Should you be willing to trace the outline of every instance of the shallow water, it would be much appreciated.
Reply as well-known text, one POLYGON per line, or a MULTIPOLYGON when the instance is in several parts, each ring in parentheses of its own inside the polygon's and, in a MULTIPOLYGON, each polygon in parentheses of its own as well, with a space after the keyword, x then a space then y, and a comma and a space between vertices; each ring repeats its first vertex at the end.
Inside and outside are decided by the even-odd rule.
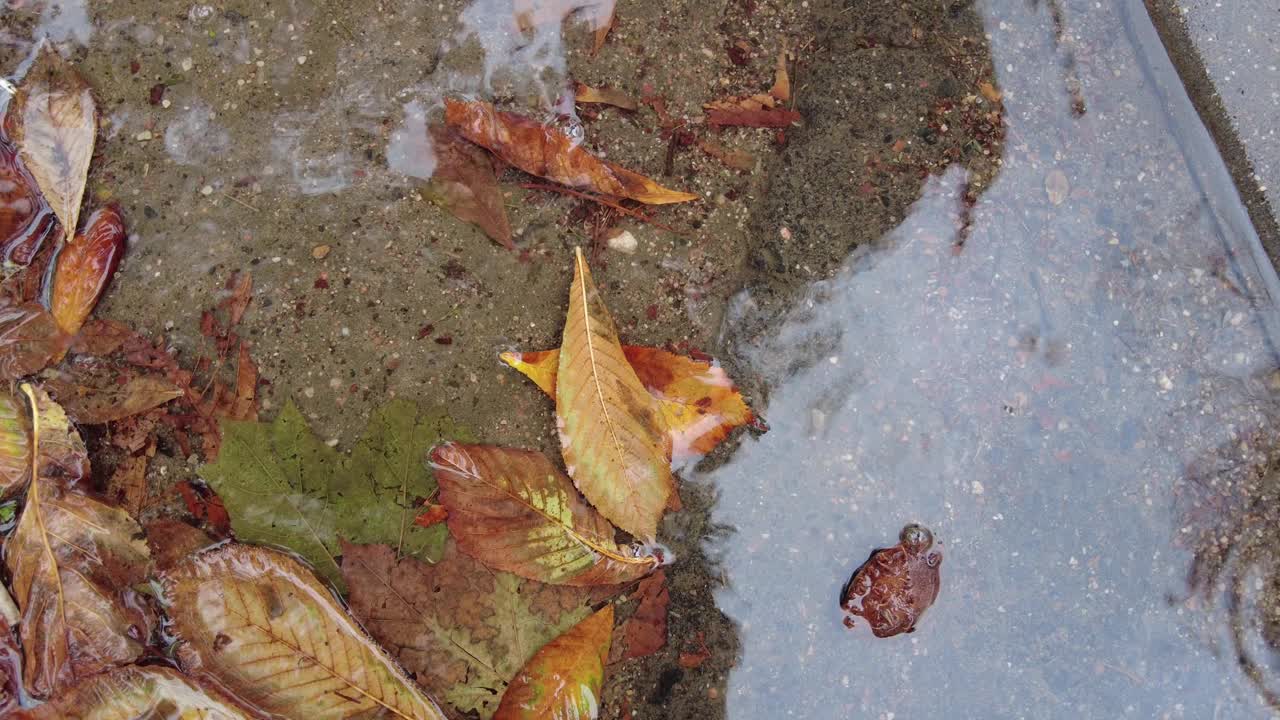
MULTIPOLYGON (((1280 598, 1271 554, 1239 550, 1260 530, 1246 509, 1271 497, 1254 482, 1274 454, 1279 284, 1217 155, 1138 1, 986 0, 976 3, 987 32, 1008 130, 1000 172, 971 208, 963 163, 928 178, 901 223, 877 242, 860 246, 835 275, 773 296, 737 277, 749 254, 746 221, 789 239, 760 209, 760 174, 785 171, 767 135, 735 135, 762 163, 743 177, 702 158, 678 157, 671 183, 703 193, 706 209, 670 208, 660 218, 700 229, 693 242, 637 226, 641 250, 596 270, 628 342, 706 344, 733 370, 771 426, 682 476, 714 499, 709 519, 729 532, 699 541, 713 562, 690 572, 718 578, 714 602, 736 627, 739 657, 717 657, 687 684, 722 687, 715 662, 732 663, 723 696, 695 687, 704 706, 678 714, 637 700, 634 717, 835 718, 1264 717, 1277 659, 1259 617, 1280 598), (942 595, 913 634, 882 640, 843 626, 836 595, 854 568, 911 520, 930 526, 944 547, 942 595), (1234 610, 1224 596, 1244 588, 1234 610), (1236 661, 1238 641, 1253 664, 1236 661)), ((498 350, 554 348, 560 328, 571 246, 584 240, 563 222, 567 206, 511 199, 521 256, 503 251, 415 196, 415 180, 430 177, 436 160, 425 130, 447 93, 499 99, 569 128, 655 176, 666 149, 650 118, 606 114, 584 130, 564 92, 572 51, 608 2, 584 2, 574 22, 519 28, 520 7, 557 16, 565 2, 477 0, 338 12, 325 3, 277 2, 243 15, 200 4, 153 8, 120 0, 99 17, 81 0, 19 6, 0 34, 0 46, 18 58, 42 35, 86 54, 104 108, 102 170, 92 180, 127 203, 133 235, 125 268, 102 313, 140 325, 186 353, 199 346, 198 317, 231 269, 252 267, 258 294, 246 322, 266 379, 264 415, 292 397, 324 437, 347 447, 370 408, 394 395, 443 406, 486 441, 556 450, 547 401, 495 363, 498 350), (165 107, 148 103, 147 88, 167 82, 165 107), (450 343, 423 341, 427 324, 450 343), (311 255, 320 242, 333 245, 327 260, 311 255)), ((715 20, 669 24, 652 5, 620 3, 625 19, 589 80, 637 91, 643 78, 696 114, 701 101, 729 92, 715 20), (638 71, 626 54, 641 46, 661 59, 638 71)), ((666 653, 605 697, 607 718, 622 716, 616 697, 648 696, 693 638, 673 632, 666 653)), ((714 611, 679 604, 689 595, 673 579, 673 622, 702 628, 714 611)), ((726 36, 750 36, 804 17, 798 2, 726 36)), ((193 477, 195 461, 163 452, 155 461, 172 479, 193 477)), ((924 92, 900 72, 875 91, 924 92)), ((671 2, 674 17, 701 18, 701 2, 671 2)), ((817 257, 854 244, 854 237, 825 237, 817 257)), ((725 4, 723 26, 738 22, 749 3, 725 4)))
MULTIPOLYGON (((738 296, 725 340, 768 383, 770 434, 745 440, 727 465, 697 478, 720 491, 713 518, 735 529, 721 550, 728 581, 717 602, 741 627, 743 655, 728 684, 728 716, 740 720, 771 717, 1049 717, 1222 718, 1264 715, 1257 692, 1233 660, 1226 615, 1188 598, 1190 520, 1184 513, 1188 467, 1208 457, 1243 464, 1258 457, 1252 433, 1274 434, 1265 385, 1275 368, 1276 279, 1211 143, 1184 95, 1140 4, 981 2, 1011 130, 1002 172, 965 219, 961 169, 931 179, 907 218, 875 248, 855 255, 835 278, 813 285, 798 304, 764 332, 735 333, 756 311, 750 293, 738 296), (908 520, 929 525, 944 545, 943 592, 914 633, 882 641, 840 627, 839 587, 872 548, 891 544, 908 520), (1063 171, 1071 189, 1055 204, 1046 190, 1046 175, 1063 171)), ((1265 666, 1274 651, 1253 647, 1265 666)))

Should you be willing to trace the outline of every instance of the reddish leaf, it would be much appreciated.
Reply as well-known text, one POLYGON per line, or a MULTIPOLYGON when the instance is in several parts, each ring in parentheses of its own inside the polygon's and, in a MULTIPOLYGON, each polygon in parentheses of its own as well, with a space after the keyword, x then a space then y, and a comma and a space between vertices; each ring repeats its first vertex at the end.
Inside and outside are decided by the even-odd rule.
POLYGON ((77 333, 96 304, 114 274, 124 252, 127 233, 117 205, 110 205, 93 213, 88 219, 85 232, 63 247, 57 256, 51 294, 51 310, 60 327, 71 336, 77 333))
POLYGON ((590 54, 593 57, 599 53, 606 41, 609 34, 616 24, 617 20, 616 16, 616 12, 611 6, 609 17, 606 23, 597 26, 593 33, 593 42, 590 54))
POLYGON ((165 571, 173 567, 183 560, 220 542, 200 529, 174 519, 160 519, 145 526, 146 539, 155 566, 158 570, 165 571))
POLYGON ((426 504, 422 512, 415 517, 414 524, 421 527, 431 527, 445 521, 448 516, 448 511, 443 505, 437 504, 426 504))
POLYGON ((639 606, 623 626, 623 641, 625 646, 621 656, 623 660, 648 656, 662 648, 666 644, 667 634, 667 613, 669 601, 669 593, 666 583, 665 571, 661 570, 642 580, 633 596, 640 598, 639 606))
POLYGON ((14 380, 40 371, 56 358, 61 356, 70 345, 70 338, 59 326, 53 315, 38 303, 15 304, 0 296, 0 379, 14 380))
POLYGON ((84 424, 101 424, 125 418, 157 407, 182 396, 184 392, 171 382, 154 375, 141 375, 130 377, 122 382, 119 373, 110 368, 94 368, 81 365, 72 365, 66 371, 49 373, 45 380, 46 387, 75 421, 84 424))
POLYGON ((445 120, 468 140, 490 150, 507 162, 526 172, 570 186, 653 204, 676 203, 699 199, 697 195, 667 189, 648 178, 609 162, 600 160, 582 148, 576 140, 557 128, 544 125, 530 118, 507 112, 496 111, 491 104, 447 99, 445 120))
POLYGON ((685 669, 693 669, 701 666, 706 660, 710 658, 711 653, 704 640, 703 634, 700 631, 697 636, 697 646, 696 650, 681 652, 678 658, 678 664, 685 669))
POLYGON ((0 137, 0 260, 15 265, 23 266, 29 264, 58 222, 45 198, 38 190, 34 179, 19 158, 18 150, 6 137, 0 137))
POLYGON ((102 357, 109 355, 119 350, 134 333, 130 327, 120 322, 108 319, 91 319, 83 325, 71 345, 71 352, 78 354, 84 354, 102 357))
POLYGON ((514 249, 511 229, 491 158, 487 154, 465 141, 452 129, 433 125, 429 130, 436 159, 436 167, 424 191, 430 199, 460 219, 477 226, 491 239, 510 249, 514 249))
POLYGON ((227 310, 229 317, 229 326, 238 325, 252 299, 253 282, 251 274, 246 271, 237 271, 230 276, 226 282, 225 288, 229 294, 219 303, 219 307, 227 310))
POLYGON ((136 518, 147 505, 148 493, 146 478, 147 458, 143 456, 130 456, 122 460, 106 483, 106 496, 136 518))
POLYGON ((609 653, 614 614, 613 605, 606 606, 540 649, 518 673, 504 695, 493 720, 595 720, 599 715, 599 700, 604 678, 605 661, 609 653))
POLYGON ((230 533, 230 518, 220 498, 208 488, 201 486, 197 486, 187 481, 181 481, 174 486, 181 496, 191 516, 219 537, 227 537, 230 533))

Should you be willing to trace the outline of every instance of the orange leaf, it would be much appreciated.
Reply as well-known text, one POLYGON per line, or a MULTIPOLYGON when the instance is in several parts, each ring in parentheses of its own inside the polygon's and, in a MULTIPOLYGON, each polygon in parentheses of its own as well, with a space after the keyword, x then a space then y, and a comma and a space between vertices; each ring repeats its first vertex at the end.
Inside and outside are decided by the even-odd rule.
POLYGON ((775 74, 775 81, 769 92, 769 94, 783 102, 789 101, 791 97, 791 86, 786 64, 786 59, 787 51, 784 45, 778 56, 775 74))
POLYGON ((575 101, 579 103, 594 103, 611 105, 626 110, 633 111, 638 108, 638 102, 633 98, 620 90, 609 88, 596 88, 577 82, 576 87, 575 101))
POLYGON ((448 512, 444 505, 437 504, 428 504, 424 506, 424 511, 417 515, 414 520, 414 524, 421 527, 431 527, 446 520, 448 516, 448 512))
POLYGON ((57 258, 51 297, 51 310, 60 327, 70 335, 74 335, 84 323, 110 281, 124 253, 126 236, 125 224, 117 206, 110 205, 95 212, 88 218, 85 232, 61 249, 57 258))
POLYGON ((593 720, 598 717, 600 692, 603 684, 605 661, 609 652, 614 615, 613 605, 607 605, 546 645, 535 654, 515 677, 504 694, 493 720, 593 720))
MULTIPOLYGON (((623 353, 643 385, 658 400, 673 440, 672 460, 677 462, 694 458, 710 451, 736 427, 753 422, 754 416, 725 372, 718 366, 677 355, 659 349, 624 345, 623 353)), ((559 350, 535 352, 508 352, 501 355, 502 360, 530 378, 548 395, 554 398, 559 350)))
POLYGON ((581 147, 574 139, 557 128, 544 125, 530 118, 507 112, 496 111, 490 103, 446 99, 445 121, 470 141, 488 149, 510 164, 526 172, 573 187, 588 189, 649 204, 669 204, 699 199, 697 195, 664 188, 652 180, 612 163, 600 160, 581 147))
POLYGON ((428 198, 461 220, 479 227, 488 237, 509 249, 513 249, 512 233, 492 161, 483 151, 464 141, 451 129, 433 125, 429 130, 437 164, 425 189, 428 198))
POLYGON ((606 23, 597 26, 593 34, 593 42, 590 54, 593 58, 600 51, 605 43, 608 36, 616 23, 616 11, 611 8, 608 20, 606 23))

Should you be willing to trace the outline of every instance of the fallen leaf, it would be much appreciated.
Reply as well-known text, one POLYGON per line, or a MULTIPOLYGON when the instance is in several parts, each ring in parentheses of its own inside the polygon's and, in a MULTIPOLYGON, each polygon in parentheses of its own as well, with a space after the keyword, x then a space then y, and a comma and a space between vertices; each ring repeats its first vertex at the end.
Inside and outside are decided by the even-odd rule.
POLYGON ((803 118, 797 111, 779 108, 754 110, 742 109, 725 109, 707 108, 706 113, 706 120, 708 125, 715 127, 731 126, 761 128, 786 128, 799 122, 803 118))
POLYGON ((701 666, 707 660, 711 657, 711 653, 705 642, 703 633, 699 632, 697 636, 697 642, 698 646, 695 650, 682 652, 678 657, 677 661, 680 667, 687 669, 694 669, 701 666))
POLYGON ((709 155, 719 160, 731 168, 743 171, 750 171, 754 169, 756 161, 754 156, 744 151, 730 149, 711 139, 698 139, 698 147, 709 155))
POLYGON ((60 696, 42 705, 16 713, 15 720, 143 720, 154 718, 225 720, 253 720, 258 715, 210 686, 205 686, 169 668, 160 666, 128 666, 90 677, 71 687, 60 696))
POLYGON ((595 28, 593 35, 593 41, 590 56, 595 57, 603 47, 611 31, 616 24, 616 11, 612 6, 613 4, 611 0, 608 21, 595 28))
POLYGON ((447 123, 458 130, 466 139, 491 151, 510 164, 526 172, 572 187, 581 188, 651 204, 677 203, 698 199, 697 195, 667 189, 648 178, 609 162, 600 160, 581 147, 576 140, 559 129, 513 113, 496 111, 491 104, 483 102, 465 102, 450 98, 446 100, 445 118, 447 123))
POLYGON ((38 372, 64 353, 70 344, 70 337, 62 331, 53 315, 37 302, 16 304, 5 296, 0 296, 0 379, 15 380, 38 372))
POLYGON ((198 680, 212 680, 265 711, 286 717, 331 720, 387 716, 413 720, 445 718, 433 701, 421 692, 384 651, 370 640, 313 572, 288 554, 265 548, 233 543, 199 554, 160 574, 172 632, 179 643, 176 654, 182 670, 198 680))
POLYGON ((443 505, 437 504, 428 504, 423 506, 424 508, 414 519, 414 524, 420 527, 424 527, 428 528, 441 523, 445 522, 448 516, 448 511, 443 505))
POLYGON ((106 484, 106 493, 108 497, 132 516, 137 517, 146 506, 148 493, 146 480, 147 456, 128 456, 120 462, 106 484))
POLYGON ((126 232, 122 217, 117 206, 111 205, 92 213, 87 220, 85 232, 61 248, 57 256, 50 297, 51 311, 63 331, 70 335, 76 335, 98 301, 113 276, 125 250, 126 232))
POLYGON ((1065 173, 1059 169, 1053 169, 1046 175, 1045 182, 1045 189, 1050 203, 1056 206, 1062 204, 1066 199, 1070 191, 1069 181, 1065 173))
POLYGON ((13 266, 25 266, 32 262, 48 237, 57 225, 57 220, 44 197, 38 189, 36 182, 19 158, 19 150, 7 138, 0 134, 0 261, 13 266))
POLYGON ((581 83, 576 83, 575 101, 579 103, 588 103, 605 104, 631 111, 638 109, 638 102, 633 98, 620 90, 608 88, 594 88, 581 83))
POLYGON ((181 481, 173 486, 181 497, 190 515, 199 523, 218 537, 226 537, 231 534, 230 517, 220 497, 203 484, 198 485, 187 481, 181 481))
POLYGON ((21 493, 27 484, 30 468, 28 411, 25 403, 6 391, 0 393, 0 501, 6 501, 21 493))
MULTIPOLYGON (((73 487, 88 477, 90 471, 88 453, 83 440, 63 409, 43 389, 23 384, 23 388, 30 387, 30 395, 37 409, 40 429, 39 448, 39 477, 56 482, 66 487, 73 487)), ((31 462, 29 453, 26 461, 31 462)))
POLYGON ((787 50, 784 44, 777 58, 775 73, 775 81, 769 92, 770 95, 782 102, 788 102, 791 98, 791 86, 786 62, 787 50))
POLYGON ((272 423, 223 421, 223 445, 216 462, 199 467, 198 473, 217 493, 229 510, 235 535, 243 541, 279 545, 293 550, 313 564, 322 576, 341 587, 341 568, 337 557, 339 536, 355 542, 388 542, 400 552, 431 561, 440 555, 446 534, 443 527, 421 528, 412 523, 420 499, 435 492, 435 482, 423 463, 428 449, 445 437, 456 437, 461 434, 446 417, 420 415, 413 402, 397 399, 375 413, 364 435, 347 459, 313 435, 296 407, 290 401, 272 423))
POLYGON ((488 446, 445 443, 431 451, 432 466, 440 488, 440 500, 448 510, 448 529, 463 551, 491 567, 542 582, 571 585, 621 584, 642 577, 661 564, 660 558, 637 555, 616 545, 614 528, 579 495, 571 481, 540 452, 488 446))
MULTIPOLYGON (((36 473, 15 531, 5 546, 4 561, 10 574, 15 598, 22 612, 21 639, 24 650, 24 684, 29 693, 38 698, 58 697, 78 679, 139 659, 155 621, 134 587, 146 581, 151 571, 149 553, 138 524, 123 510, 106 505, 36 473)), ((32 442, 37 455, 43 455, 44 428, 35 420, 32 425, 32 442)), ((34 405, 40 406, 31 387, 24 385, 34 405)))
POLYGON ((447 544, 441 560, 431 565, 409 558, 397 560, 395 550, 384 545, 352 545, 344 542, 341 549, 344 574, 351 591, 348 599, 352 613, 379 643, 383 644, 429 693, 452 706, 459 715, 475 711, 483 720, 491 718, 507 684, 540 647, 588 615, 592 602, 605 599, 604 590, 547 585, 489 569, 459 551, 454 543, 447 544))
POLYGON ((221 543, 202 530, 177 520, 165 518, 151 522, 144 528, 147 542, 156 570, 167 571, 196 554, 221 543))
POLYGON ((519 672, 508 688, 495 715, 495 720, 594 720, 599 717, 599 700, 604 679, 605 661, 609 652, 614 613, 613 605, 607 605, 540 649, 519 672))
POLYGON ((18 87, 6 116, 12 118, 8 133, 19 149, 21 157, 62 226, 65 241, 70 243, 78 227, 78 219, 97 131, 97 110, 88 84, 75 68, 61 57, 51 42, 44 41, 37 47, 35 60, 18 87))
POLYGON ((575 270, 557 369, 556 410, 562 453, 569 475, 588 500, 615 525, 645 541, 651 541, 674 485, 670 467, 673 446, 663 414, 624 356, 612 318, 591 277, 580 247, 575 250, 575 270))
POLYGON ((250 273, 246 271, 237 271, 228 277, 225 286, 227 294, 219 304, 220 308, 225 309, 228 313, 228 324, 233 327, 238 325, 252 300, 253 281, 250 273))
POLYGON ((82 326, 73 341, 70 349, 73 353, 91 355, 102 357, 112 354, 118 350, 135 334, 132 328, 120 322, 108 319, 91 319, 82 326))
POLYGON ((137 375, 120 384, 115 372, 93 373, 88 368, 73 366, 64 371, 42 375, 42 382, 75 421, 84 424, 100 424, 118 420, 141 413, 183 396, 183 391, 171 382, 155 375, 137 375))
MULTIPOLYGON (((699 457, 709 452, 735 428, 755 421, 755 417, 726 373, 719 366, 674 354, 660 349, 625 345, 621 347, 628 362, 645 388, 658 402, 672 438, 672 461, 678 463, 699 457)), ((559 350, 533 352, 504 352, 501 359, 534 381, 545 393, 554 398, 559 360, 559 350)))
POLYGON ((669 592, 664 571, 660 570, 640 582, 633 597, 639 597, 640 601, 635 611, 622 626, 623 648, 620 659, 625 660, 648 656, 665 646, 667 638, 667 614, 669 602, 669 592))
POLYGON ((991 82, 987 81, 982 81, 978 86, 980 92, 985 99, 993 103, 999 103, 1002 99, 1002 92, 995 88, 991 82))
POLYGON ((492 160, 485 152, 465 141, 451 128, 432 126, 429 130, 436 162, 432 176, 425 186, 424 193, 429 199, 462 220, 478 227, 491 239, 509 249, 513 249, 512 232, 492 160))

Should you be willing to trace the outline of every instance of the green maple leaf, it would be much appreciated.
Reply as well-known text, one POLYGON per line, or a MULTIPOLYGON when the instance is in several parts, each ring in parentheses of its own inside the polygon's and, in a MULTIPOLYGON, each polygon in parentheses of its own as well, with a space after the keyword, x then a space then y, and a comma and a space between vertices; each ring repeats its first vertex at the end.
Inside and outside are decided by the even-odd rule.
POLYGON ((217 462, 200 467, 199 474, 218 494, 230 514, 233 532, 242 541, 280 546, 296 552, 311 563, 318 573, 346 592, 341 571, 339 537, 359 543, 385 543, 401 554, 432 562, 440 558, 447 532, 443 524, 424 529, 413 524, 418 499, 434 494, 437 485, 425 463, 427 451, 440 440, 466 436, 445 416, 421 416, 414 402, 397 399, 375 412, 362 438, 348 457, 317 439, 292 401, 286 405, 272 423, 223 421, 223 443, 217 462))

